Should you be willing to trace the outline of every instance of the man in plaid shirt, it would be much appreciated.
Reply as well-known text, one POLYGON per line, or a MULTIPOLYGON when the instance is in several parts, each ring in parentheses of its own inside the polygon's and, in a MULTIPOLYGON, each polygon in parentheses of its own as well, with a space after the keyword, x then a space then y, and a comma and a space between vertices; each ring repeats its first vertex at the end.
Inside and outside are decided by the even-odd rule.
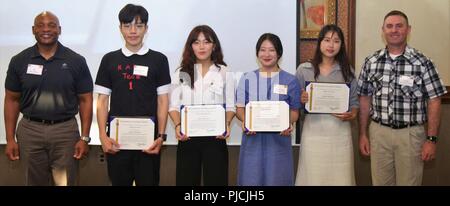
POLYGON ((373 185, 422 185, 423 162, 435 159, 437 137, 439 128, 441 97, 447 92, 440 79, 434 64, 423 54, 407 45, 407 37, 411 30, 407 17, 403 12, 394 10, 385 15, 382 31, 387 44, 386 48, 378 51, 366 58, 358 82, 358 91, 360 103, 360 135, 359 142, 360 150, 363 155, 371 156, 371 168, 373 185), (367 132, 369 113, 372 120, 369 129, 369 136, 367 132), (423 125, 428 122, 427 132, 423 125))

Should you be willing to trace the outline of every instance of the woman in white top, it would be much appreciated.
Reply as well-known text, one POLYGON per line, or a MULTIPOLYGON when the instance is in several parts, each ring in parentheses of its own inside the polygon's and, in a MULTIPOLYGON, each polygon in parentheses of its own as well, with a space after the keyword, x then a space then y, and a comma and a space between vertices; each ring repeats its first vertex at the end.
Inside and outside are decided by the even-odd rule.
POLYGON ((233 75, 227 76, 228 70, 224 61, 221 46, 216 34, 208 25, 201 25, 194 28, 190 33, 185 45, 180 67, 176 70, 172 82, 172 88, 170 96, 170 103, 169 114, 175 126, 175 133, 178 140, 176 171, 176 185, 181 186, 195 186, 200 185, 203 173, 203 184, 206 186, 224 186, 228 185, 228 152, 226 140, 230 133, 230 124, 235 114, 235 108, 234 99, 235 93, 233 75), (205 104, 225 105, 226 113, 226 133, 220 136, 204 137, 199 137, 187 136, 181 133, 180 105, 200 105, 205 104))
POLYGON ((359 108, 358 97, 356 91, 357 84, 354 73, 347 58, 343 33, 341 29, 335 25, 325 25, 319 34, 315 55, 312 61, 300 65, 296 74, 302 90, 301 101, 303 105, 308 102, 308 94, 305 90, 305 82, 323 82, 346 83, 350 85, 350 92, 349 111, 341 114, 306 114, 302 130, 296 185, 355 185, 351 128, 350 121, 356 118, 359 108))

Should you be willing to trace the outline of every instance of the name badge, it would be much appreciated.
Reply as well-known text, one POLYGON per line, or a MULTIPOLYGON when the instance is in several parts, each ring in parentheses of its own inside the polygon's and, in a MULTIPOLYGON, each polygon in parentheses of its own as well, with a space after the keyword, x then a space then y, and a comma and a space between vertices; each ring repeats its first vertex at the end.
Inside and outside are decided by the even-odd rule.
POLYGON ((288 87, 287 85, 283 85, 278 84, 274 85, 273 93, 278 94, 287 95, 288 87))
POLYGON ((148 69, 148 67, 146 66, 135 65, 134 68, 133 75, 137 75, 147 77, 148 69))
POLYGON ((29 74, 38 75, 42 75, 43 69, 43 65, 41 65, 29 64, 27 68, 27 72, 25 73, 29 74))
POLYGON ((401 75, 399 79, 399 84, 402 86, 407 86, 412 87, 414 83, 414 77, 412 76, 401 75))

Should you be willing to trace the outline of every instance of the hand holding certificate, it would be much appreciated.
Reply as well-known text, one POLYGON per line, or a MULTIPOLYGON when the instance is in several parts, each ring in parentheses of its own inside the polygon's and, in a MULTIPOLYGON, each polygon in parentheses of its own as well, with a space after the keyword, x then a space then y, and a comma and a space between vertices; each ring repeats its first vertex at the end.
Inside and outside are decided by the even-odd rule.
POLYGON ((289 106, 286 102, 282 101, 251 101, 246 105, 245 110, 245 129, 249 131, 262 132, 278 132, 283 131, 289 128, 289 106))
POLYGON ((309 95, 308 100, 305 104, 305 110, 310 113, 343 113, 348 111, 349 107, 349 100, 350 90, 348 85, 344 83, 327 83, 309 82, 306 87, 306 91, 309 95))
POLYGON ((110 138, 114 139, 120 146, 120 150, 143 150, 148 148, 152 145, 154 141, 155 127, 154 121, 150 118, 134 118, 114 117, 110 122, 110 138))
POLYGON ((224 135, 226 133, 225 120, 225 109, 223 105, 191 105, 189 106, 183 105, 180 110, 181 118, 181 133, 189 137, 216 136, 224 135))

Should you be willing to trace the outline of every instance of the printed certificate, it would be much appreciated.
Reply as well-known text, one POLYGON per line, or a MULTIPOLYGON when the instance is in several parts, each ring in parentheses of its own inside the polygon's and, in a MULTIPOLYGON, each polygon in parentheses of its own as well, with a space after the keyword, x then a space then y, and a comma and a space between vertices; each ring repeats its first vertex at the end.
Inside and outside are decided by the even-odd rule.
POLYGON ((226 117, 225 116, 226 112, 223 105, 182 105, 180 110, 181 120, 181 133, 189 137, 215 136, 224 135, 226 132, 225 122, 226 117))
POLYGON ((110 123, 110 138, 114 139, 120 146, 119 150, 139 150, 148 149, 152 145, 154 141, 155 129, 155 125, 154 121, 150 118, 119 117, 113 117, 110 123))
POLYGON ((245 126, 246 130, 250 131, 263 132, 279 132, 285 130, 289 128, 289 106, 286 102, 282 101, 250 101, 245 108, 245 126))
POLYGON ((309 95, 308 102, 305 103, 305 110, 310 113, 343 113, 348 111, 349 107, 349 101, 350 89, 348 84, 342 83, 325 83, 311 82, 307 82, 306 91, 309 95))

